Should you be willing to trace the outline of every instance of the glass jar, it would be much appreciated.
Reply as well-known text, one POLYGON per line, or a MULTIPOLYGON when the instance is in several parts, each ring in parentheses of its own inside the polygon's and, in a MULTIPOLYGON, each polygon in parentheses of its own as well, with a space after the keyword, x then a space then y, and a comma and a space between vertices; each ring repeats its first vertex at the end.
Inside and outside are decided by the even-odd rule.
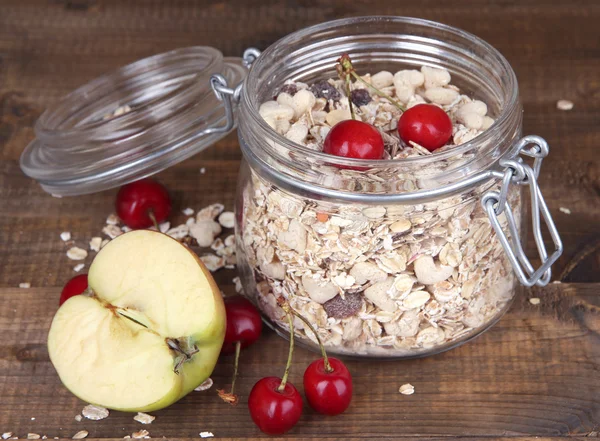
MULTIPOLYGON (((563 249, 536 182, 542 159, 548 152, 547 144, 537 136, 521 138, 522 114, 515 74, 505 58, 487 43, 461 30, 424 20, 395 17, 363 17, 328 22, 293 33, 272 45, 255 61, 241 91, 238 134, 244 158, 238 182, 236 226, 237 258, 245 293, 261 310, 270 326, 285 337, 289 328, 277 301, 280 295, 314 324, 329 352, 342 355, 398 358, 430 355, 461 344, 490 327, 509 307, 519 279, 524 285, 547 284, 551 266, 563 249), (335 77, 335 64, 341 53, 350 53, 357 71, 374 73, 426 66, 446 68, 451 74, 454 84, 474 98, 484 101, 495 123, 481 135, 457 147, 425 156, 396 160, 372 161, 334 157, 296 144, 274 131, 258 113, 260 104, 273 98, 274 90, 289 80, 308 82, 335 77), (532 200, 533 233, 544 265, 535 271, 520 247, 524 189, 532 200), (540 213, 547 225, 557 248, 548 259, 540 229, 540 213), (531 168, 520 155, 536 158, 531 168)), ((296 320, 297 339, 315 349, 316 338, 296 320)))

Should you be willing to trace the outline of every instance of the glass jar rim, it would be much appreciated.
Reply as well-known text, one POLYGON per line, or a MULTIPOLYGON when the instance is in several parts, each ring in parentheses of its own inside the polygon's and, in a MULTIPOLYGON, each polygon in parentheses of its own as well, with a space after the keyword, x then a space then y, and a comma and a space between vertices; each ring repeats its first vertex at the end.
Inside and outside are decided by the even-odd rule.
POLYGON ((333 20, 301 29, 278 40, 266 49, 250 71, 242 91, 242 107, 251 110, 243 113, 243 118, 250 118, 252 123, 263 136, 270 138, 280 146, 286 148, 291 152, 299 153, 333 166, 363 168, 374 170, 402 165, 425 166, 433 161, 451 158, 469 151, 477 150, 478 146, 490 141, 510 129, 511 117, 519 108, 519 95, 516 74, 504 56, 490 44, 473 34, 452 26, 421 18, 390 16, 365 16, 333 20), (417 156, 399 159, 369 160, 339 157, 316 151, 286 138, 271 128, 258 112, 261 103, 257 94, 251 93, 258 86, 258 65, 280 47, 284 47, 294 42, 303 40, 316 33, 333 32, 335 28, 381 21, 403 25, 418 25, 428 28, 440 30, 470 41, 483 49, 496 60, 503 70, 503 74, 509 83, 508 92, 504 97, 506 102, 492 126, 471 140, 448 149, 423 156, 417 156))

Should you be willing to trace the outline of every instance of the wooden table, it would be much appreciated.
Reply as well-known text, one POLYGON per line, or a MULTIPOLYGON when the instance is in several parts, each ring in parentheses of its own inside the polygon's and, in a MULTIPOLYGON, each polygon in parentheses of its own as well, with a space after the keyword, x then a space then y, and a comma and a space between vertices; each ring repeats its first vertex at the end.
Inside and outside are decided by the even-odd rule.
MULTIPOLYGON (((133 60, 178 47, 200 44, 218 46, 226 55, 239 55, 248 45, 263 48, 289 32, 317 22, 344 16, 374 13, 419 16, 458 26, 483 37, 506 55, 518 75, 525 112, 524 131, 544 136, 551 144, 551 155, 545 162, 540 183, 565 244, 565 253, 555 267, 554 277, 573 267, 562 283, 520 295, 509 313, 491 330, 472 343, 431 358, 402 362, 349 362, 356 388, 353 405, 342 417, 322 418, 308 409, 288 438, 357 439, 385 437, 497 439, 505 438, 598 436, 600 425, 600 256, 598 252, 600 209, 600 57, 599 42, 600 3, 595 0, 480 0, 454 1, 424 0, 412 2, 319 0, 273 1, 184 1, 4 0, 0 7, 0 431, 26 437, 28 432, 69 438, 79 430, 88 430, 90 438, 119 438, 146 427, 152 437, 199 438, 199 431, 211 431, 221 438, 264 437, 251 423, 246 406, 247 393, 260 376, 280 375, 286 354, 286 342, 268 332, 258 345, 242 354, 241 404, 233 409, 217 399, 215 390, 192 394, 156 415, 155 423, 143 427, 128 414, 113 412, 105 421, 73 420, 84 405, 62 386, 48 358, 45 339, 62 284, 74 274, 58 233, 69 230, 76 241, 84 241, 99 232, 112 207, 115 190, 84 197, 58 199, 50 197, 20 171, 17 158, 33 136, 32 124, 48 104, 94 77, 133 60), (573 99, 576 108, 568 112, 555 109, 557 99, 573 99), (411 382, 417 391, 411 397, 398 394, 399 385, 411 382), (533 306, 527 298, 539 297, 542 303, 533 306), (31 289, 17 288, 22 281, 31 283, 31 289), (558 210, 567 207, 571 215, 558 210)), ((214 148, 160 174, 159 178, 173 192, 175 208, 193 207, 197 209, 217 201, 232 207, 240 156, 235 135, 230 135, 214 148)), ((300 386, 303 369, 316 355, 300 349, 296 354, 291 380, 300 386)), ((218 387, 227 383, 233 366, 230 358, 221 361, 212 377, 218 387)), ((216 278, 226 292, 232 292, 233 271, 220 271, 216 278)))

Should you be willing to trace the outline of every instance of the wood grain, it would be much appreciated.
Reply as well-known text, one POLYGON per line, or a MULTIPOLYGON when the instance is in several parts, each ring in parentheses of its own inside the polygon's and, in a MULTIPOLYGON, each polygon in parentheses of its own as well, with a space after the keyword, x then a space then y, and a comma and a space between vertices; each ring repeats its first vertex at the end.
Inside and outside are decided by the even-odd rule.
MULTIPOLYGON (((475 341, 438 356, 402 362, 383 362, 347 361, 354 378, 355 392, 352 407, 342 416, 325 419, 306 408, 301 421, 293 434, 314 438, 352 436, 360 437, 427 436, 451 435, 455 436, 584 435, 594 430, 600 421, 600 385, 598 369, 600 362, 600 294, 595 284, 553 285, 519 297, 508 314, 493 328, 475 341), (400 395, 397 388, 404 383, 412 383, 417 391, 411 396, 400 395), (542 299, 541 305, 531 305, 526 299, 533 295, 542 299)), ((157 418, 151 425, 143 427, 128 414, 113 411, 106 420, 75 422, 74 417, 85 405, 62 386, 48 358, 45 342, 52 315, 56 308, 59 290, 48 288, 22 289, 3 288, 0 292, 0 333, 3 337, 0 353, 0 426, 22 437, 28 432, 67 437, 82 429, 99 438, 122 436, 145 427, 153 437, 196 437, 200 431, 212 431, 220 437, 261 436, 249 419, 246 401, 251 387, 262 376, 281 375, 287 352, 287 343, 272 333, 267 333, 258 344, 243 353, 239 383, 240 404, 233 408, 220 401, 214 389, 227 385, 232 368, 232 358, 223 358, 212 377, 216 387, 206 392, 194 392, 169 408, 153 413, 157 418)), ((301 390, 301 374, 315 354, 299 348, 294 359, 291 380, 301 390)))
MULTIPOLYGON (((107 420, 75 422, 74 417, 85 405, 63 388, 48 360, 45 340, 61 287, 74 273, 59 232, 68 230, 80 246, 99 233, 112 208, 115 190, 82 197, 58 199, 50 197, 20 171, 18 160, 22 150, 33 137, 33 124, 45 107, 79 85, 128 62, 163 51, 191 45, 213 45, 228 55, 240 55, 247 46, 263 48, 291 31, 329 19, 370 14, 387 14, 423 17, 458 26, 487 40, 505 54, 517 73, 524 110, 524 133, 535 133, 548 139, 552 152, 544 164, 540 184, 565 244, 565 253, 554 268, 557 275, 584 246, 599 240, 600 200, 600 51, 599 41, 600 3, 596 0, 485 0, 397 2, 378 0, 348 2, 343 0, 232 1, 152 0, 2 0, 0 12, 0 432, 13 431, 22 439, 29 432, 69 438, 84 427, 93 438, 116 439, 146 427, 152 436, 197 439, 200 431, 208 430, 225 439, 266 438, 251 424, 245 403, 250 387, 263 375, 281 375, 287 344, 270 332, 255 347, 243 353, 240 383, 241 404, 233 409, 220 402, 213 391, 192 394, 170 408, 155 413, 158 419, 149 426, 141 426, 128 414, 114 412, 107 420), (563 98, 575 101, 575 108, 570 112, 557 111, 555 102, 563 98), (31 282, 33 289, 18 289, 19 282, 31 282), (560 206, 570 208, 572 215, 559 212, 560 206)), ((564 436, 580 439, 597 436, 600 425, 600 255, 596 252, 583 259, 566 279, 580 284, 558 284, 520 296, 510 311, 492 330, 465 346, 434 357, 412 361, 382 363, 349 361, 356 387, 354 404, 345 415, 324 419, 306 408, 302 420, 288 439, 359 439, 415 437, 529 441, 564 436), (398 394, 398 387, 409 381, 417 390, 411 397, 398 394), (526 299, 531 296, 541 297, 541 305, 533 306, 526 299)), ((187 206, 197 209, 217 201, 232 209, 240 154, 234 133, 209 150, 161 173, 158 178, 172 191, 176 213, 187 206)), ((316 355, 301 349, 297 351, 291 380, 300 387, 302 370, 316 355)), ((223 359, 213 376, 216 386, 226 385, 232 370, 231 359, 223 359)), ((215 277, 224 291, 231 294, 233 271, 220 271, 215 277)))

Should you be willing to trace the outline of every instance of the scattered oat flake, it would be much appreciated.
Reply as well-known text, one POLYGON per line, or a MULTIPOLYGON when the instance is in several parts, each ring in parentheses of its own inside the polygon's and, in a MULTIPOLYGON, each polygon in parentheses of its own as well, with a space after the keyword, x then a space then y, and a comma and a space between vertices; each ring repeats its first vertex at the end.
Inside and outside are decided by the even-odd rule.
POLYGON ((6 432, 2 434, 2 439, 8 439, 12 437, 13 436, 13 432, 6 432))
POLYGON ((74 266, 73 270, 76 272, 80 272, 85 266, 85 264, 81 263, 74 266))
POLYGON ((115 214, 111 214, 107 217, 106 222, 106 224, 111 225, 118 225, 119 223, 119 219, 115 214))
POLYGON ((109 417, 109 412, 106 408, 90 404, 85 406, 82 412, 83 416, 91 420, 100 420, 109 417))
POLYGON ((574 104, 571 100, 562 99, 557 101, 556 105, 557 109, 565 111, 572 110, 574 106, 574 104))
POLYGON ((81 248, 77 247, 73 247, 68 250, 66 254, 69 259, 74 260, 84 260, 87 256, 88 255, 87 251, 81 248))
POLYGON ((75 421, 79 422, 82 421, 83 418, 82 415, 79 414, 74 417, 75 421))
POLYGON ((78 432, 71 438, 74 439, 83 439, 87 437, 88 435, 88 431, 84 430, 78 432))
POLYGON ((201 169, 200 167, 200 172, 201 174, 205 174, 206 172, 206 168, 202 167, 201 169))
POLYGON ((225 228, 233 228, 234 226, 234 213, 230 211, 226 211, 222 213, 221 213, 218 219, 218 222, 225 228))
POLYGON ((150 438, 149 433, 147 430, 144 429, 140 430, 140 431, 132 433, 132 438, 137 438, 135 439, 144 438, 150 438))
POLYGON ((564 213, 567 214, 571 214, 571 210, 565 207, 559 207, 559 210, 564 213))
POLYGON ((46 439, 49 438, 45 435, 44 435, 40 438, 42 439, 46 439))
POLYGON ((89 248, 93 251, 97 252, 100 250, 102 242, 102 238, 100 237, 92 237, 92 238, 89 243, 89 248))
POLYGON ((194 389, 194 391, 204 391, 210 389, 213 385, 213 380, 210 378, 209 378, 204 381, 204 382, 194 389))
POLYGON ((19 284, 19 288, 27 289, 31 287, 31 284, 28 282, 23 282, 19 284))
POLYGON ((194 214, 194 210, 193 209, 188 207, 182 210, 182 213, 187 216, 190 216, 194 214))
POLYGON ((62 232, 60 235, 61 240, 65 241, 65 242, 70 240, 71 238, 71 233, 69 232, 62 232))
POLYGON ((118 226, 114 225, 106 225, 102 230, 103 233, 113 239, 122 234, 123 234, 123 231, 118 226))
POLYGON ((134 420, 139 422, 143 424, 150 424, 154 421, 156 417, 142 412, 138 412, 136 416, 133 417, 134 420))
POLYGON ((27 439, 39 439, 41 438, 39 434, 35 433, 28 433, 27 435, 27 439))
POLYGON ((536 305, 540 304, 541 300, 539 298, 535 297, 531 298, 530 297, 529 301, 532 305, 536 305))
POLYGON ((415 391, 414 387, 412 384, 408 383, 407 384, 403 384, 399 389, 399 392, 404 395, 412 395, 415 391))
POLYGON ((210 438, 214 437, 214 434, 212 432, 206 431, 202 431, 204 432, 200 432, 200 434, 199 434, 201 438, 210 438))
POLYGON ((225 258, 217 256, 208 254, 200 257, 200 259, 206 267, 210 272, 215 272, 222 268, 225 264, 225 258))

